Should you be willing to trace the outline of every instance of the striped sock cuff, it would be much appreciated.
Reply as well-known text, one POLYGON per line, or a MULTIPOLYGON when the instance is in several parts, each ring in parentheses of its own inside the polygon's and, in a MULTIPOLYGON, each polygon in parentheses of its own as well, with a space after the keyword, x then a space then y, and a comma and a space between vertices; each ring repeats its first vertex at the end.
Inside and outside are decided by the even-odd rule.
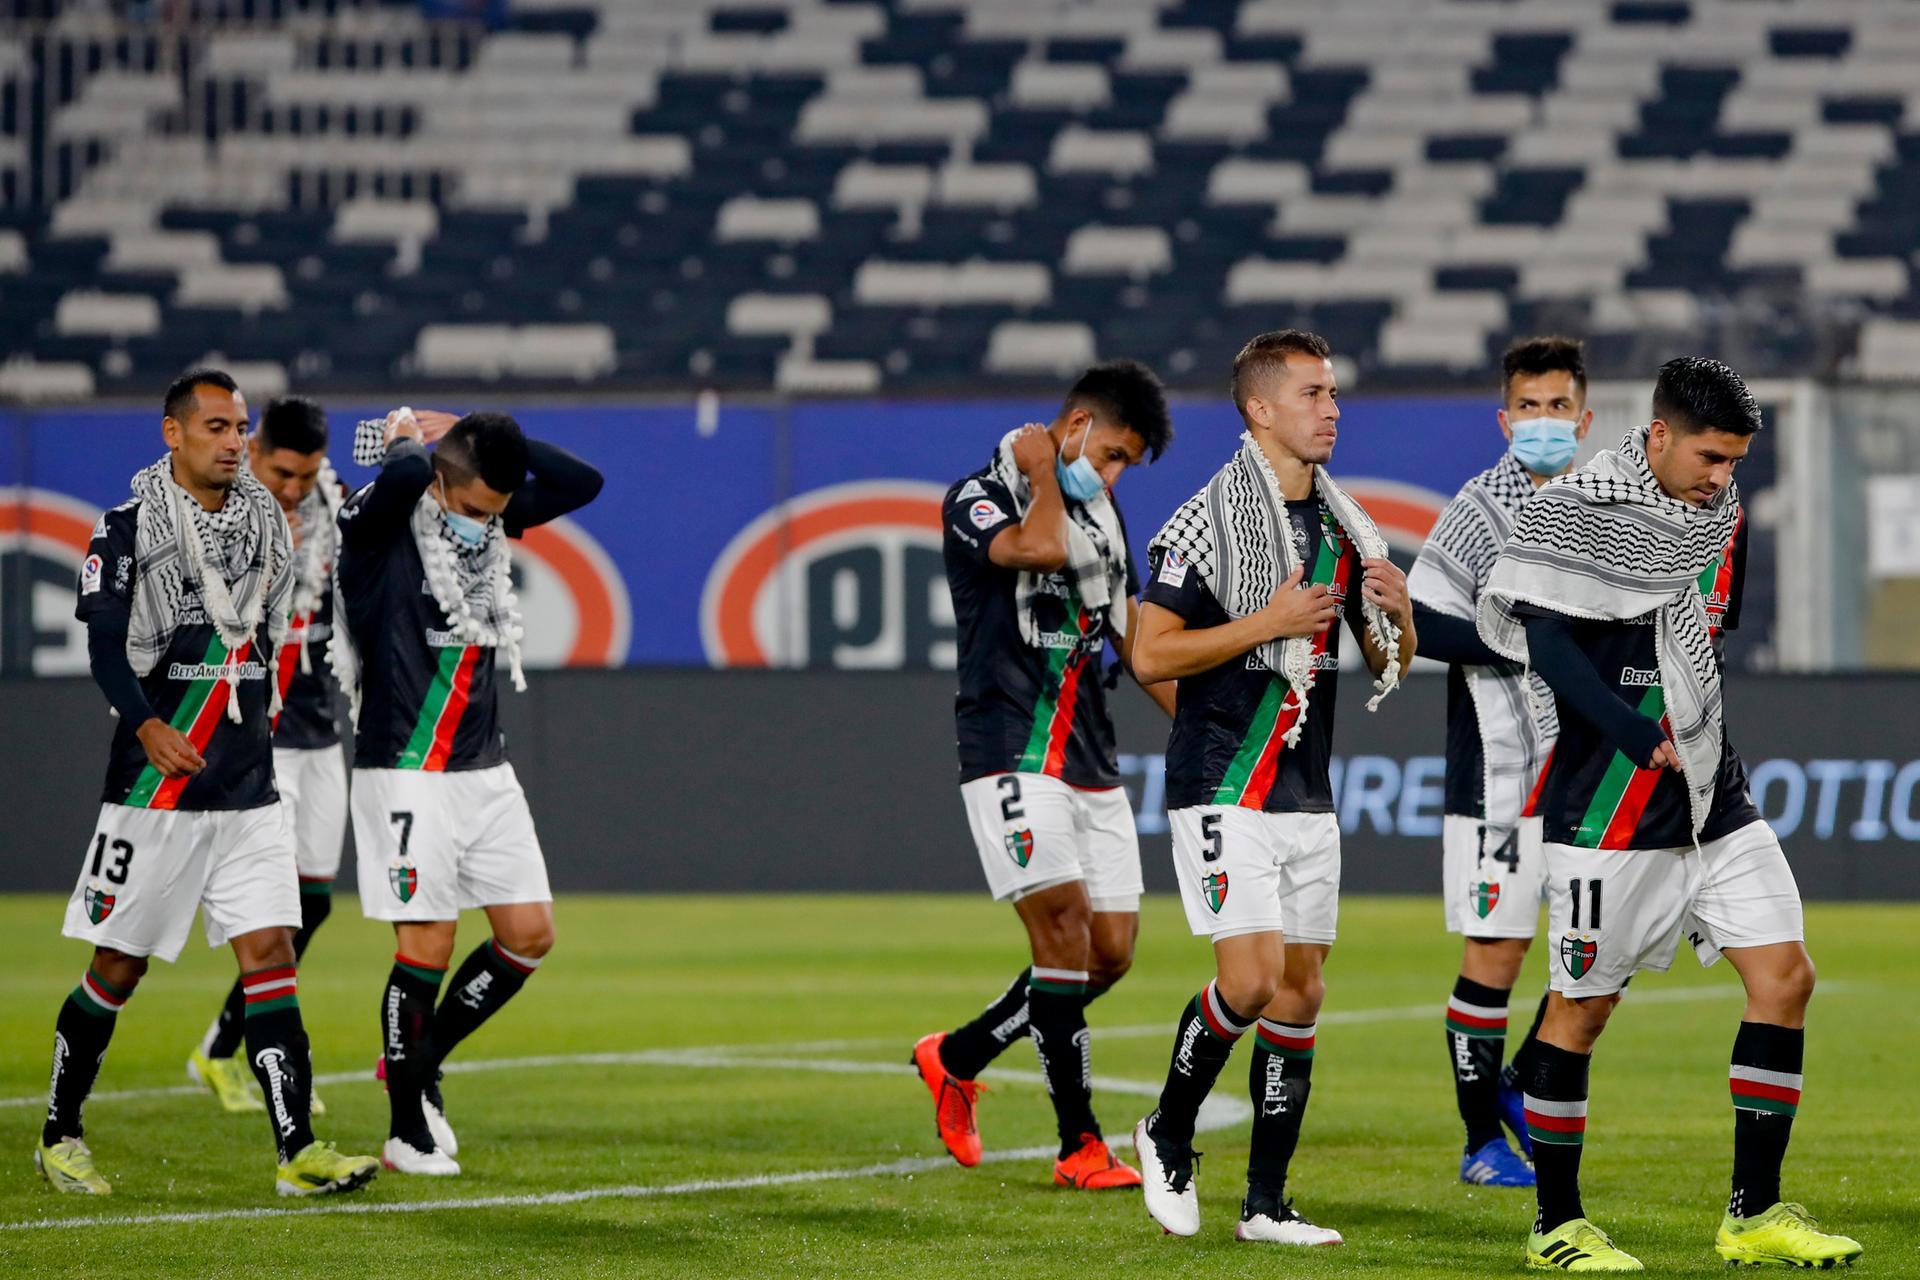
POLYGON ((298 1006, 296 969, 293 965, 277 966, 242 974, 240 979, 244 996, 246 1017, 269 1013, 298 1006))
POLYGON ((1217 992, 1217 982, 1211 981, 1195 998, 1195 1004, 1208 1031, 1226 1044, 1233 1044, 1252 1027, 1258 1019, 1244 1020, 1227 1005, 1217 992))
POLYGON ((1447 1032, 1474 1038, 1504 1038, 1507 1032, 1508 1012, 1506 1008, 1470 1003, 1455 995, 1448 999, 1445 1018, 1447 1032))
POLYGON ((1269 1052, 1284 1057, 1297 1060, 1312 1059, 1314 1052, 1317 1024, 1300 1025, 1277 1022, 1263 1017, 1258 1020, 1256 1036, 1257 1043, 1269 1052))
POLYGON ((1738 1109, 1779 1114, 1791 1117, 1796 1114, 1803 1083, 1803 1075, 1736 1064, 1731 1064, 1729 1080, 1733 1106, 1738 1109))
POLYGON ((1055 995, 1085 996, 1091 976, 1088 971, 1056 969, 1033 966, 1028 982, 1030 992, 1055 995))
POLYGON ((315 877, 299 876, 298 881, 298 891, 304 895, 332 895, 333 877, 315 877))
POLYGON ((447 973, 446 966, 434 966, 411 959, 403 954, 396 952, 394 958, 396 967, 418 980, 429 984, 437 989, 447 973))
POLYGON ((494 958, 503 966, 518 973, 523 977, 530 975, 541 963, 540 959, 521 956, 505 948, 496 940, 490 939, 488 945, 494 958))
POLYGON ((89 966, 80 984, 73 990, 72 997, 78 1008, 96 1016, 106 1017, 116 1014, 124 1005, 131 993, 108 982, 89 966))
POLYGON ((1588 1104, 1586 1099, 1570 1100, 1545 1100, 1528 1093, 1524 1097, 1524 1117, 1529 1137, 1533 1142, 1554 1145, 1579 1145, 1583 1143, 1588 1104))

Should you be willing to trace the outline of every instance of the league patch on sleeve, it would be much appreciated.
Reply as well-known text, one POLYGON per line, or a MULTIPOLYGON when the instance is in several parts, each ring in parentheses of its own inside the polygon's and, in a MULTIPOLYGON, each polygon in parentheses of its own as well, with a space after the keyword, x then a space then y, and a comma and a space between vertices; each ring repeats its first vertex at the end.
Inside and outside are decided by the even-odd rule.
POLYGON ((1191 566, 1178 552, 1169 551, 1163 560, 1155 577, 1159 583, 1177 589, 1184 586, 1191 566))
POLYGON ((972 498, 984 498, 986 491, 984 487, 977 479, 969 479, 956 495, 956 500, 962 501, 972 498))
POLYGON ((102 558, 97 554, 89 554, 83 561, 80 578, 80 594, 91 594, 100 590, 103 564, 102 558))
POLYGON ((972 504, 969 510, 969 517, 975 527, 982 530, 1002 521, 1006 518, 1001 508, 994 502, 988 499, 982 499, 972 504))

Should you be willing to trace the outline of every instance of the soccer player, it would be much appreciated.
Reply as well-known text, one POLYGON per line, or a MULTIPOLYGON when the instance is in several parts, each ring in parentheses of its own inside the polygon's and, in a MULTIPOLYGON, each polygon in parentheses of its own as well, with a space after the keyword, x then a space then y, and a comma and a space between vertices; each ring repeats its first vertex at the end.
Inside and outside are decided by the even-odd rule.
POLYGON ((1729 1078, 1735 1125, 1732 1192, 1714 1247, 1731 1264, 1825 1266, 1849 1262, 1863 1251, 1851 1239, 1821 1232, 1802 1206, 1781 1199, 1781 1168, 1801 1090, 1805 1013, 1814 985, 1797 886, 1776 835, 1753 807, 1742 760, 1729 743, 1722 716, 1721 633, 1739 622, 1746 526, 1732 475, 1762 424, 1760 408, 1737 373, 1716 360, 1685 356, 1661 367, 1652 399, 1652 421, 1568 477, 1547 485, 1524 507, 1478 599, 1478 627, 1487 646, 1511 661, 1530 663, 1554 691, 1561 733, 1540 796, 1553 928, 1559 935, 1548 1006, 1525 1082, 1525 1119, 1534 1143, 1539 1211, 1525 1251, 1530 1268, 1637 1272, 1643 1267, 1586 1218, 1578 1184, 1592 1050, 1633 973, 1668 969, 1684 932, 1704 965, 1724 954, 1745 984, 1746 1007, 1733 1043, 1729 1078))
POLYGON ((1535 933, 1546 881, 1539 819, 1532 811, 1533 790, 1555 733, 1543 688, 1533 695, 1519 670, 1481 643, 1474 620, 1479 593, 1520 508, 1546 480, 1567 471, 1591 424, 1581 346, 1570 338, 1538 337, 1514 342, 1503 359, 1503 406, 1496 418, 1511 447, 1498 463, 1473 478, 1447 505, 1408 577, 1421 655, 1449 664, 1443 840, 1443 903, 1448 931, 1465 935, 1463 959, 1446 1010, 1445 1035, 1466 1142, 1458 1175, 1463 1183, 1510 1187, 1533 1187, 1533 1172, 1508 1144, 1500 1129, 1503 1118, 1529 1154, 1518 1085, 1540 1018, 1502 1071, 1509 997, 1535 933))
MULTIPOLYGON (((334 682, 326 658, 333 614, 332 580, 341 486, 326 458, 328 435, 324 409, 310 398, 287 397, 269 401, 248 444, 248 466, 286 515, 294 538, 292 623, 277 658, 282 707, 272 726, 274 776, 297 859, 301 922, 293 940, 296 961, 301 960, 315 931, 330 913, 332 884, 339 866, 347 817, 347 767, 334 720, 334 682)), ((187 1062, 190 1078, 208 1087, 229 1113, 265 1109, 247 1072, 234 1061, 244 1026, 245 993, 237 981, 222 1009, 187 1062)), ((317 1092, 309 1091, 312 1113, 326 1113, 317 1092)))
POLYGON ((346 1191, 361 1186, 379 1171, 372 1157, 343 1155, 312 1134, 309 1116, 310 1054, 298 1004, 293 934, 301 919, 294 855, 274 783, 269 722, 280 701, 271 676, 296 587, 289 525, 269 492, 243 464, 249 411, 234 381, 223 372, 200 368, 182 376, 166 390, 162 431, 169 452, 133 477, 133 498, 103 515, 81 568, 77 614, 87 625, 91 671, 118 716, 99 815, 62 930, 95 946, 92 963, 57 1017, 50 1105, 34 1162, 57 1190, 107 1195, 111 1187, 94 1168, 80 1118, 122 1009, 156 956, 172 962, 184 944, 197 908, 204 910, 209 944, 231 943, 241 972, 242 1025, 251 1067, 266 1097, 278 1158, 277 1190, 284 1196, 346 1191))
POLYGON ((526 438, 514 418, 498 413, 472 413, 452 424, 429 454, 418 419, 403 409, 388 417, 388 445, 379 477, 350 497, 340 512, 339 580, 347 617, 335 634, 335 668, 356 704, 356 746, 350 804, 361 906, 366 917, 393 922, 398 948, 380 1008, 391 1129, 381 1159, 401 1173, 457 1175, 457 1145, 438 1090, 439 1065, 452 1050, 519 991, 554 943, 551 897, 542 851, 496 717, 496 662, 503 654, 515 687, 524 687, 519 654, 520 623, 510 585, 507 540, 591 502, 603 484, 600 472, 555 446, 526 438), (484 907, 493 935, 467 956, 435 1008, 452 957, 458 912, 484 907))
MULTIPOLYGON (((1156 376, 1135 361, 1112 361, 1088 369, 1070 390, 1051 426, 1027 425, 1003 438, 986 466, 952 485, 944 500, 944 555, 958 628, 959 684, 956 706, 962 800, 990 891, 996 900, 1011 901, 1029 936, 1031 963, 978 1018, 954 1031, 923 1036, 911 1056, 935 1101, 937 1131, 960 1165, 977 1166, 982 1151, 974 1116, 978 1073, 1014 1040, 1031 1035, 1052 1098, 1060 1142, 1054 1182, 1088 1190, 1139 1185, 1139 1173, 1111 1155, 1092 1110, 1086 1004, 1120 980, 1132 962, 1142 884, 1133 814, 1120 780, 1099 658, 1110 641, 1127 663, 1135 630, 1137 581, 1122 520, 1110 491, 1125 469, 1161 455, 1172 436, 1164 392, 1156 376)), ((1170 689, 1147 690, 1170 714, 1170 689)))
POLYGON ((1247 1184, 1236 1238, 1296 1245, 1339 1244, 1342 1236, 1307 1220, 1284 1195, 1309 1093, 1324 964, 1335 937, 1341 846, 1328 775, 1343 615, 1376 679, 1375 707, 1412 661, 1416 640, 1403 576, 1367 514, 1327 474, 1340 415, 1330 348, 1318 334, 1286 329, 1255 336, 1234 360, 1231 391, 1246 428, 1239 448, 1201 492, 1180 507, 1153 540, 1133 660, 1141 681, 1178 681, 1176 714, 1166 756, 1166 786, 1176 874, 1191 930, 1212 940, 1218 975, 1180 1012, 1168 1076, 1156 1110, 1134 1129, 1147 1210, 1167 1232, 1191 1237, 1199 1228, 1192 1139, 1197 1112, 1240 1037, 1257 1027, 1249 1081, 1255 1111, 1247 1184))

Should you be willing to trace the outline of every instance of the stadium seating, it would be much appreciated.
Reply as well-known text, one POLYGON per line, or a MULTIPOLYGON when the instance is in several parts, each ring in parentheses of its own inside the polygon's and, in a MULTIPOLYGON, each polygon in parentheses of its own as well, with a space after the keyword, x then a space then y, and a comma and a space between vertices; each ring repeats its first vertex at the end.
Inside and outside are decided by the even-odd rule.
POLYGON ((1236 345, 1254 329, 1299 322, 1326 332, 1369 386, 1477 379, 1511 334, 1550 326, 1590 334, 1598 373, 1643 376, 1650 351, 1716 350, 1753 375, 1856 370, 1868 376, 1913 377, 1920 202, 1920 10, 1906 0, 839 0, 521 0, 504 29, 428 23, 414 6, 365 0, 202 0, 175 6, 197 20, 168 27, 102 17, 92 5, 7 29, 0 41, 0 340, 14 386, 143 391, 209 351, 264 364, 314 389, 505 379, 533 387, 866 389, 1043 383, 1092 354, 1146 358, 1175 382, 1213 387, 1236 345))

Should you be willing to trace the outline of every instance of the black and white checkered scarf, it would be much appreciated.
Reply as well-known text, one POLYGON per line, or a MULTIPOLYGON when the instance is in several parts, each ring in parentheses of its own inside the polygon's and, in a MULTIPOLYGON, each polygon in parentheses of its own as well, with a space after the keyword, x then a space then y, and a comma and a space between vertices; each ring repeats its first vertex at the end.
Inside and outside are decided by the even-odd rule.
POLYGON ((1548 483, 1524 506, 1480 596, 1477 608, 1478 630, 1489 647, 1519 663, 1529 662, 1524 625, 1513 609, 1524 602, 1578 619, 1627 622, 1653 615, 1660 675, 1673 741, 1679 753, 1690 794, 1692 828, 1696 835, 1707 819, 1723 748, 1722 681, 1697 580, 1733 537, 1740 511, 1737 489, 1732 484, 1698 509, 1662 491, 1645 455, 1648 426, 1630 430, 1616 450, 1605 451, 1579 470, 1548 483))
MULTIPOLYGON (((1243 433, 1241 447, 1201 490, 1176 510, 1149 545, 1192 566, 1229 617, 1243 618, 1268 605, 1281 583, 1303 563, 1291 534, 1285 499, 1272 469, 1250 434, 1243 433)), ((1254 650, 1266 666, 1286 679, 1301 710, 1284 741, 1296 745, 1306 720, 1308 696, 1314 681, 1312 641, 1308 636, 1269 640, 1254 650)), ((1386 558, 1388 550, 1371 517, 1332 479, 1323 466, 1313 468, 1315 494, 1365 558, 1386 558)), ((1362 607, 1368 635, 1389 660, 1367 705, 1371 711, 1398 685, 1400 630, 1394 619, 1356 592, 1350 603, 1362 607)))
MULTIPOLYGON (((1086 503, 1066 498, 1068 561, 1063 572, 1085 608, 1094 615, 1105 615, 1108 635, 1124 637, 1127 625, 1127 595, 1128 549, 1111 496, 1104 490, 1086 503)), ((1003 436, 990 469, 991 476, 1012 494, 1016 516, 1022 519, 1031 501, 1031 484, 1013 459, 1012 444, 1020 429, 1003 436)), ((1016 609, 1023 640, 1030 646, 1045 648, 1046 638, 1034 617, 1033 604, 1047 575, 1021 570, 1016 585, 1016 609)))
MULTIPOLYGON (((219 510, 208 511, 173 480, 170 454, 134 475, 131 488, 139 500, 135 548, 136 572, 127 646, 128 660, 136 675, 148 675, 164 655, 180 622, 189 574, 197 587, 207 617, 230 652, 253 641, 263 618, 268 622, 270 714, 278 713, 277 650, 287 631, 293 591, 291 534, 286 520, 267 488, 242 465, 219 510)), ((228 663, 227 715, 235 724, 241 722, 238 694, 239 666, 228 663)))
MULTIPOLYGON (((1520 511, 1537 490, 1528 471, 1508 452, 1497 464, 1468 481, 1442 512, 1407 579, 1411 598, 1436 613, 1474 622, 1479 597, 1520 511)), ((1530 789, 1556 739, 1559 727, 1551 694, 1539 678, 1502 666, 1463 665, 1461 669, 1477 716, 1484 768, 1484 820, 1499 844, 1516 829, 1530 789)))
MULTIPOLYGON (((330 463, 323 457, 314 488, 296 509, 300 524, 293 551, 293 589, 291 615, 294 620, 308 619, 329 593, 332 573, 337 556, 339 535, 337 519, 341 502, 339 480, 330 463)), ((310 673, 311 661, 307 644, 298 646, 302 674, 310 673)))

